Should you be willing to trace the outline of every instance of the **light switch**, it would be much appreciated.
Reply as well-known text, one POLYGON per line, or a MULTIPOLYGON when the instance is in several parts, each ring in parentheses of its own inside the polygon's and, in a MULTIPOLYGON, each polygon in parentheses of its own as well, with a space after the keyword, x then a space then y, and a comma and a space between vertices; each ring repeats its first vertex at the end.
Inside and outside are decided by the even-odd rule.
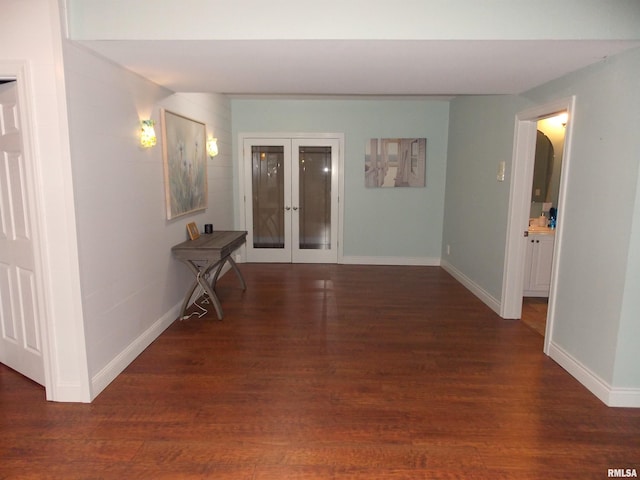
POLYGON ((502 160, 499 164, 497 175, 497 181, 502 182, 505 180, 505 176, 506 162, 502 160))

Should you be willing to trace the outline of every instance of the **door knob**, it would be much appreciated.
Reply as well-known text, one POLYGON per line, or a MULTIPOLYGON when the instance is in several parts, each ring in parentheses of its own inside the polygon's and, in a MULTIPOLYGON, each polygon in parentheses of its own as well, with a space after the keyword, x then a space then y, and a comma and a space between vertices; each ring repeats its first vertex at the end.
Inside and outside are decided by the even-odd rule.
POLYGON ((288 206, 285 206, 285 210, 288 211, 292 209, 288 206))
POLYGON ((298 210, 298 207, 294 206, 293 209, 294 211, 298 210))

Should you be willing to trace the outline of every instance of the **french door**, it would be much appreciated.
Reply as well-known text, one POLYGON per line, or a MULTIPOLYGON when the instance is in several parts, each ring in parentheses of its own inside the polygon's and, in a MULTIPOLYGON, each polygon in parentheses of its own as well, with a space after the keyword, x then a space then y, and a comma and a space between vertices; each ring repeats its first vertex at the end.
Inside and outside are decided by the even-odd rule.
POLYGON ((338 253, 338 239, 340 144, 340 138, 244 138, 243 145, 245 208, 245 223, 247 231, 247 262, 337 263, 338 253))

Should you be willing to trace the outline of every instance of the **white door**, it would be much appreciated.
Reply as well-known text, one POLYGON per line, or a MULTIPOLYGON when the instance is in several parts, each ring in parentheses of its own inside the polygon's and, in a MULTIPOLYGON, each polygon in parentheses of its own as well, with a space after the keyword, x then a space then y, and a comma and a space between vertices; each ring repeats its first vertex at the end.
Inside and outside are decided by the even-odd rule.
POLYGON ((245 138, 243 142, 245 177, 245 215, 248 234, 247 243, 247 262, 337 263, 338 253, 338 219, 340 151, 339 138, 245 138))
POLYGON ((27 169, 24 158, 17 100, 16 82, 0 84, 0 362, 5 364, 38 383, 44 385, 44 365, 38 316, 38 307, 34 260, 34 243, 31 227, 26 175, 27 169))

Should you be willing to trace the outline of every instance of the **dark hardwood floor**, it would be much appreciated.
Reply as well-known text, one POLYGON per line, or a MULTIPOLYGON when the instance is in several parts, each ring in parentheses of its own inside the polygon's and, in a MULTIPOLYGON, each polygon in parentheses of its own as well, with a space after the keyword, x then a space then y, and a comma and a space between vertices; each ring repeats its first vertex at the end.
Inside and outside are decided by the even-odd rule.
POLYGON ((524 297, 523 299, 521 319, 525 324, 544 337, 545 333, 548 307, 548 298, 536 297, 524 297))
POLYGON ((249 288, 243 294, 233 273, 222 278, 217 289, 225 312, 224 321, 217 321, 213 311, 203 318, 175 322, 89 405, 45 402, 43 389, 5 367, 0 365, 0 479, 355 479, 606 479, 610 468, 640 468, 640 409, 608 408, 542 352, 543 338, 521 322, 501 319, 440 268, 325 265, 268 265, 240 264, 249 288))

